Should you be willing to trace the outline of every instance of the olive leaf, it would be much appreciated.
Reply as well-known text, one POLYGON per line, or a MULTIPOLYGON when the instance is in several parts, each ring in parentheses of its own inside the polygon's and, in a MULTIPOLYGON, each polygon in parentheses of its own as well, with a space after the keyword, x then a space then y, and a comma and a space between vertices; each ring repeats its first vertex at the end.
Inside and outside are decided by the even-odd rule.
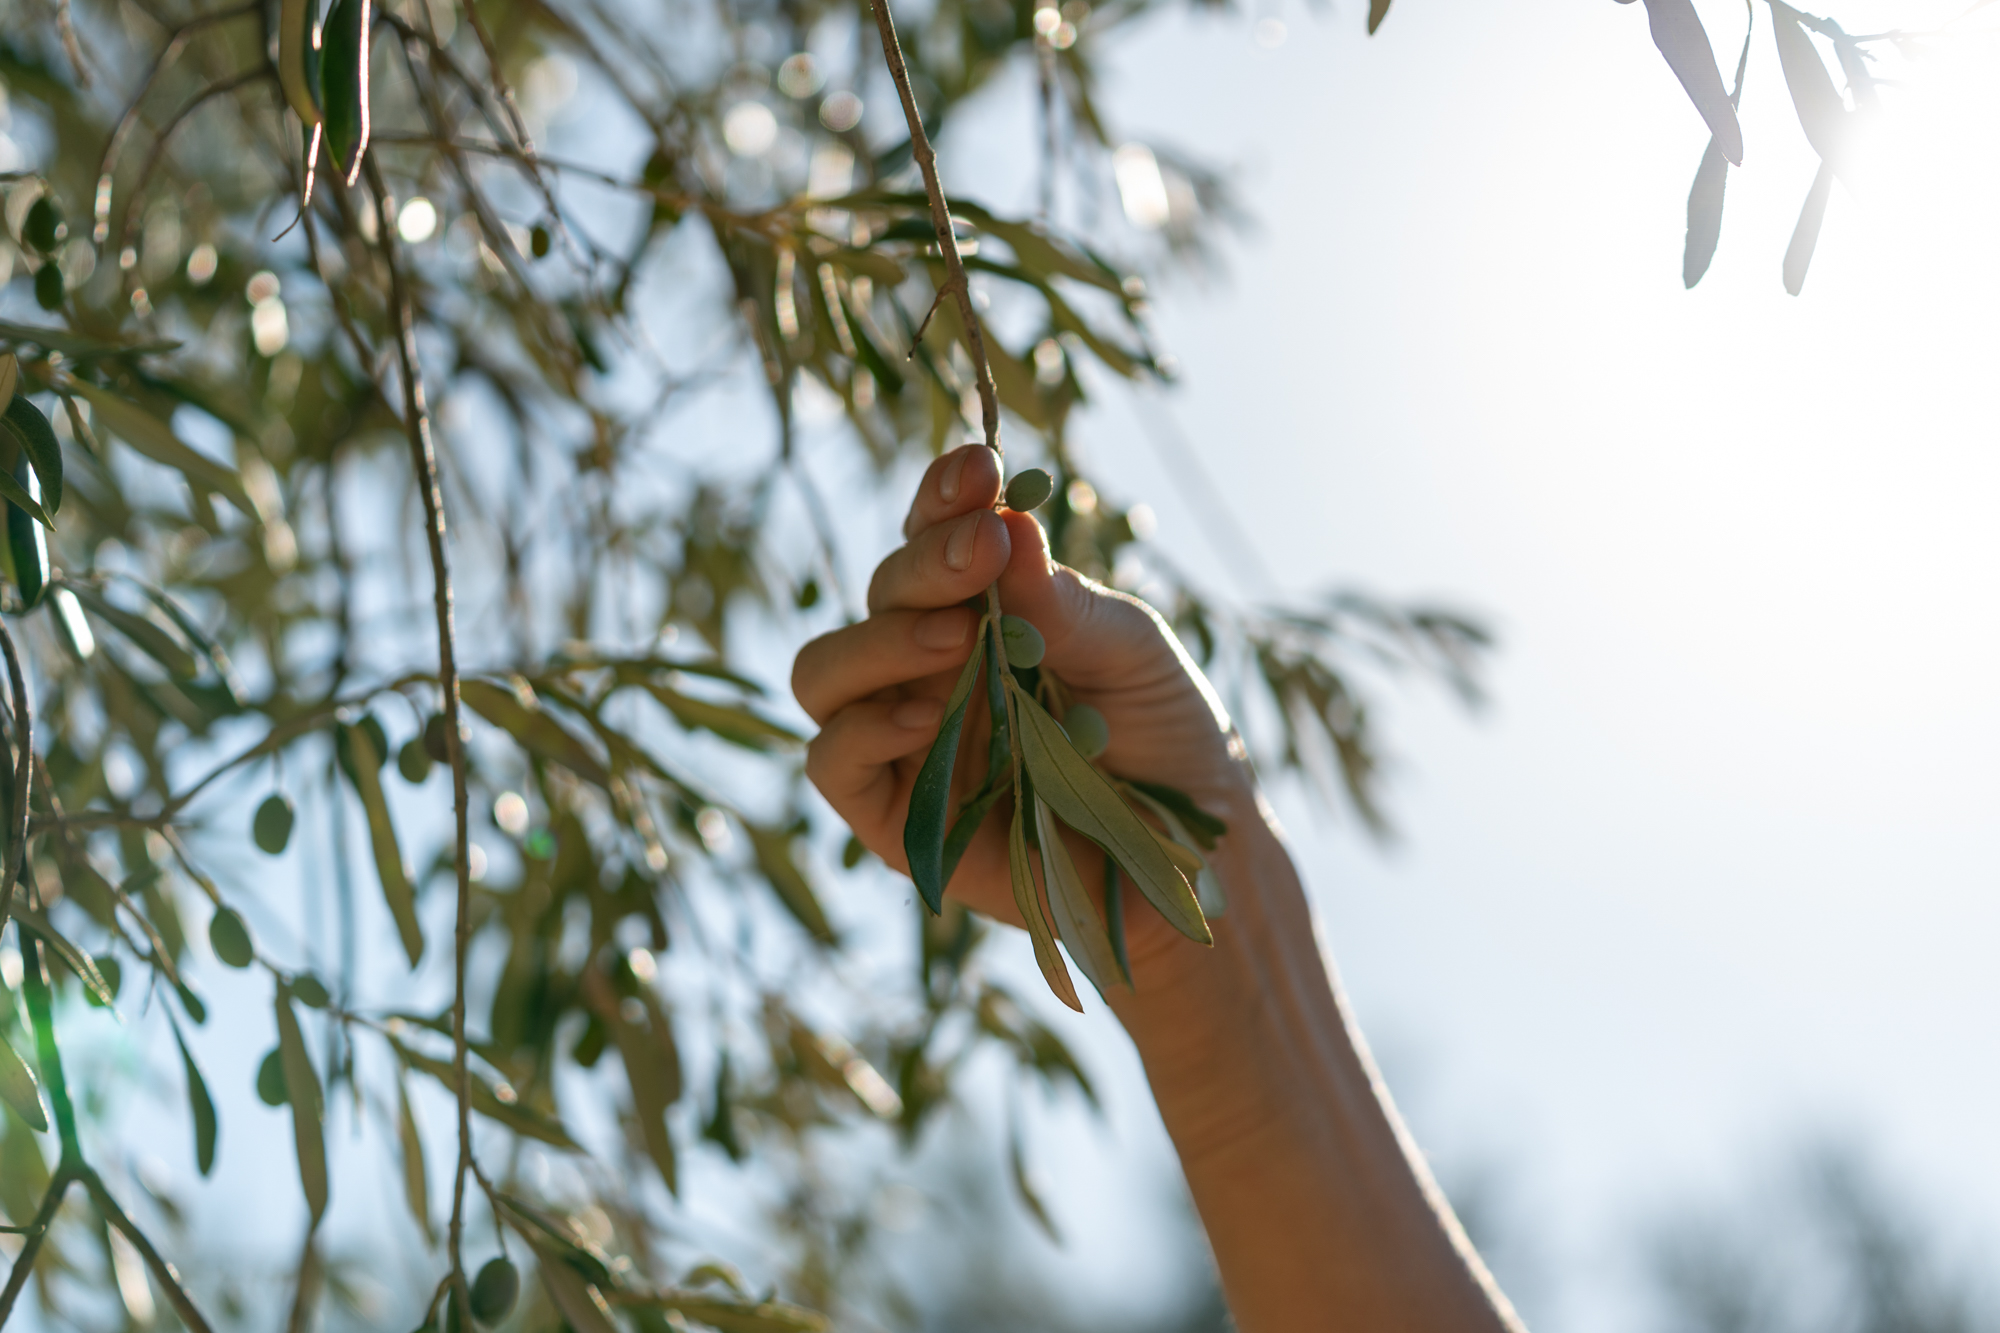
POLYGON ((1105 927, 1100 921, 1073 860, 1060 835, 1060 829, 1045 801, 1037 797, 1034 802, 1036 826, 1042 861, 1044 884, 1057 935, 1073 960, 1102 997, 1107 996, 1123 977, 1105 927))
POLYGON ((89 611, 111 626, 178 680, 191 680, 199 674, 199 661, 193 652, 164 627, 146 615, 128 610, 111 602, 89 584, 65 581, 65 586, 89 611))
MULTIPOLYGON (((9 562, 25 609, 33 609, 40 601, 48 586, 51 570, 45 525, 19 506, 11 503, 6 506, 6 531, 9 562)), ((37 476, 24 451, 15 463, 12 481, 31 498, 38 490, 37 476)))
MULTIPOLYGON (((582 1151, 559 1120, 534 1110, 515 1100, 503 1100, 496 1087, 475 1073, 468 1071, 472 1109, 517 1133, 555 1147, 571 1151, 582 1151)), ((456 1090, 456 1075, 450 1062, 425 1055, 393 1039, 390 1043, 400 1059, 409 1067, 432 1077, 449 1091, 456 1090)), ((510 1087, 508 1097, 514 1096, 510 1087)))
POLYGON ((1740 166, 1743 154, 1742 134, 1735 109, 1724 89, 1711 44, 1691 0, 1645 0, 1652 38, 1709 128, 1724 157, 1740 166))
POLYGON ((380 780, 382 758, 366 726, 340 723, 336 738, 348 746, 355 762, 342 766, 362 803, 369 830, 371 847, 384 899, 392 915, 411 968, 416 966, 424 951, 424 936, 416 912, 415 897, 380 780))
POLYGON ((18 357, 12 352, 0 353, 0 413, 11 407, 18 383, 19 372, 18 357))
POLYGON ((1049 1238, 1059 1246, 1062 1242, 1061 1235, 1038 1192, 1034 1188, 1026 1168, 1017 1114, 1011 1114, 1010 1118, 1009 1141, 1009 1165, 1010 1179, 1016 1194, 1033 1219, 1049 1238))
POLYGON ((337 0, 324 22, 319 69, 325 120, 325 142, 332 161, 347 187, 355 185, 370 136, 370 56, 371 0, 337 0))
MULTIPOLYGON (((1711 136, 1690 191, 1687 208, 1687 227, 1683 266, 1684 287, 1692 289, 1706 273, 1718 245, 1729 165, 1716 139, 1711 136)), ((1753 18, 1746 31, 1730 97, 1731 106, 1739 108, 1752 38, 1753 18)))
POLYGON ((33 1072, 0 1034, 0 1098, 36 1132, 46 1132, 49 1126, 39 1095, 39 1084, 33 1072))
POLYGON ((1204 809, 1182 790, 1167 784, 1134 779, 1120 778, 1122 785, 1142 793, 1161 809, 1170 812, 1190 834, 1193 840, 1189 845, 1213 851, 1219 839, 1227 833, 1228 823, 1204 809))
POLYGON ((1775 40, 1787 86, 1805 136, 1816 153, 1844 175, 1849 113, 1804 25, 1800 12, 1779 0, 1772 0, 1771 5, 1775 40))
POLYGON ((222 494, 245 516, 256 522, 260 517, 237 471, 211 458, 182 441, 164 421, 133 402, 82 380, 69 381, 64 389, 90 401, 98 425, 110 431, 142 455, 181 474, 195 490, 222 494))
POLYGON ((1104 859, 1104 894, 1106 931, 1123 980, 1128 987, 1133 985, 1124 927, 1123 898, 1119 869, 1116 860, 1107 855, 1104 859))
POLYGON ((538 1274, 546 1292, 567 1325, 577 1333, 620 1333, 606 1304, 595 1288, 544 1236, 517 1223, 515 1228, 536 1256, 538 1274))
POLYGON ((666 1111, 681 1094, 678 1068, 671 1068, 661 1058, 661 1051, 645 1024, 625 1021, 619 997, 601 968, 586 967, 578 980, 585 1003, 610 1033, 623 1062, 644 1144, 669 1191, 678 1195, 677 1157, 672 1137, 665 1122, 666 1111))
POLYGON ((1035 959, 1052 991, 1067 1005, 1078 1012, 1083 1011, 1062 956, 1055 948, 1052 925, 1044 908, 1031 871, 1024 832, 1023 801, 1016 800, 1012 814, 1009 839, 1010 881, 1015 902, 1032 942, 1035 959))
POLYGON ((1063 822, 1101 846, 1135 882, 1149 902, 1182 933, 1204 945, 1213 941, 1193 890, 1150 829, 1123 800, 1102 773, 1078 754, 1053 718, 1018 684, 1010 680, 1023 753, 1037 792, 1063 822))
POLYGON ((1834 178, 1834 169, 1831 163, 1823 160, 1806 198, 1784 259, 1783 272, 1784 285, 1789 294, 1797 296, 1801 291, 1814 253, 1828 203, 1834 178))
POLYGON ((539 705, 529 684, 516 677, 510 689, 486 680, 466 680, 461 683, 461 699, 485 720, 507 732, 529 751, 561 766, 596 786, 609 787, 610 775, 591 750, 539 705))
POLYGON ((790 729, 767 719, 744 706, 714 702, 689 696, 659 682, 647 681, 643 687, 670 712, 682 726, 691 729, 703 729, 744 748, 764 752, 795 747, 804 739, 790 729))
POLYGON ((201 1175, 209 1176, 214 1163, 218 1133, 218 1123, 215 1105, 202 1074, 188 1049, 177 1023, 169 1016, 169 1024, 183 1060, 185 1079, 194 1135, 197 1166, 201 1175))
POLYGON ((289 988, 282 982, 277 986, 274 1000, 281 1065, 293 1122, 297 1161, 302 1188, 312 1219, 317 1222, 327 1206, 329 1186, 326 1152, 323 1135, 321 1088, 299 1027, 289 988))
POLYGON ((53 528, 53 520, 33 493, 7 469, 0 467, 0 495, 37 523, 46 528, 53 528))
POLYGON ((115 996, 92 959, 52 926, 42 911, 25 907, 17 901, 13 910, 13 917, 23 927, 31 931, 58 956, 62 963, 75 973, 84 985, 103 1006, 111 1007, 115 1000, 115 996))
POLYGON ((278 73, 280 86, 285 98, 304 126, 311 127, 320 121, 320 112, 312 91, 308 62, 312 59, 311 25, 318 8, 316 0, 281 0, 278 17, 278 73))
POLYGON ((815 939, 824 944, 835 944, 838 938, 806 876, 798 864, 793 851, 794 834, 788 829, 761 826, 745 821, 744 826, 749 835, 754 856, 763 875, 788 911, 815 939))
MULTIPOLYGON (((1132 784, 1120 783, 1121 788, 1130 791, 1133 798, 1145 807, 1167 827, 1163 847, 1183 875, 1193 885, 1205 919, 1212 921, 1223 915, 1226 909, 1226 895, 1218 878, 1197 849, 1198 840, 1174 809, 1132 784)), ((1206 845, 1212 849, 1215 841, 1211 837, 1206 845)))
POLYGON ((941 911, 948 878, 944 862, 951 792, 966 710, 987 652, 986 617, 982 615, 974 635, 974 646, 947 702, 943 723, 913 784, 903 841, 912 879, 933 915, 941 911))
POLYGON ((47 418, 24 394, 13 393, 0 414, 0 428, 4 428, 29 460, 40 485, 40 499, 46 512, 52 515, 60 510, 63 496, 64 476, 60 444, 47 418))
POLYGON ((399 1070, 397 1074, 398 1107, 397 1118, 397 1134, 400 1151, 405 1202, 413 1218, 429 1243, 435 1243, 435 1234, 430 1214, 427 1171, 422 1137, 410 1100, 406 1081, 399 1070))
MULTIPOLYGON (((990 787, 965 805, 954 820, 943 844, 942 881, 949 883, 963 854, 996 803, 1012 790, 1011 783, 1000 783, 990 787)), ((1004 734, 999 742, 1003 759, 1005 755, 1004 734)))
POLYGON ((174 351, 182 345, 176 341, 153 340, 141 343, 120 343, 76 334, 68 330, 21 324, 10 320, 0 320, 0 340, 17 345, 25 344, 60 353, 65 357, 80 362, 139 356, 174 351))
POLYGON ((1372 36, 1376 33, 1385 19, 1390 8, 1391 0, 1370 0, 1367 24, 1367 33, 1372 36))

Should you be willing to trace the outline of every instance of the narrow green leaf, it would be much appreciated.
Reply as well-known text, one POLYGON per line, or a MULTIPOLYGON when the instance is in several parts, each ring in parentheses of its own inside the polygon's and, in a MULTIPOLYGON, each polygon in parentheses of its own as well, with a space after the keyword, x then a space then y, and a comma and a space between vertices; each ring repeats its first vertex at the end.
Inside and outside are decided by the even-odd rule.
POLYGON ((1194 893, 1148 826, 1141 821, 1098 770, 1077 753, 1052 717, 1011 679, 1007 684, 1014 697, 1024 756, 1037 792, 1064 823, 1091 839, 1115 858, 1145 896, 1180 932, 1202 944, 1213 942, 1194 893))
POLYGON ((78 379, 68 384, 67 389, 90 401, 98 423, 149 459, 181 473, 195 489, 220 493, 252 521, 260 518, 238 472, 182 442, 167 423, 138 405, 111 392, 78 379))
POLYGON ((1104 924, 1100 921, 1071 856, 1060 835, 1060 827, 1044 801, 1038 797, 1034 800, 1036 825, 1042 860, 1044 885, 1058 938, 1101 996, 1106 996, 1121 979, 1121 972, 1104 924))
POLYGON ((1083 1011, 1062 957, 1055 947, 1052 928, 1032 875, 1024 832, 1023 801, 1016 800, 1010 825, 1009 848, 1010 881, 1015 903, 1032 942, 1036 961, 1053 993, 1076 1012, 1083 1011))
POLYGON ((528 684, 516 678, 511 689, 486 680, 467 680, 461 683, 461 699, 487 721, 512 735, 526 749, 564 767, 585 780, 603 788, 609 785, 610 775, 588 747, 541 708, 528 684))
POLYGON ((0 417, 4 417, 6 410, 10 408, 15 395, 19 377, 18 357, 12 352, 0 353, 0 417))
POLYGON ((565 1262, 561 1253, 537 1230, 518 1226, 517 1231, 536 1254, 538 1275, 552 1303, 574 1333, 620 1333, 603 1298, 576 1268, 565 1262))
POLYGON ((172 341, 153 341, 142 343, 118 343, 75 334, 67 330, 26 325, 8 320, 0 320, 0 339, 15 344, 25 344, 60 353, 73 360, 84 361, 137 356, 176 350, 182 344, 172 341))
POLYGON ((799 866, 793 852, 794 835, 787 829, 757 826, 746 821, 744 825, 751 841, 753 854, 763 875, 788 911, 818 941, 825 944, 836 944, 837 937, 810 883, 799 866))
POLYGON ((39 1095, 39 1084, 33 1072, 0 1034, 0 1098, 35 1132, 46 1132, 49 1126, 39 1095))
POLYGON ((1221 837, 1227 833, 1228 826, 1225 821, 1205 810, 1183 791, 1170 785, 1133 779, 1119 779, 1122 783, 1142 793, 1167 811, 1171 811, 1193 836, 1194 844, 1205 850, 1213 850, 1221 837))
MULTIPOLYGON (((31 610, 39 603, 48 586, 51 571, 46 527, 15 504, 6 507, 6 527, 9 559, 24 608, 31 610)), ((25 452, 15 462, 13 480, 31 498, 39 493, 38 477, 25 452)))
POLYGON ((1385 19, 1390 8, 1391 0, 1370 0, 1369 10, 1367 22, 1367 33, 1371 36, 1375 34, 1385 19))
POLYGON ((974 647, 949 697, 940 731, 914 781, 903 839, 912 879, 933 915, 941 911, 948 878, 944 866, 944 849, 950 813, 951 791, 966 711, 987 650, 986 617, 982 616, 974 636, 974 647))
POLYGON ((16 393, 7 403, 4 412, 0 415, 29 459, 40 484, 41 496, 46 511, 52 515, 60 510, 63 496, 64 474, 60 444, 46 416, 23 394, 16 393))
POLYGON ((1731 162, 1740 165, 1743 153, 1742 132, 1733 106, 1725 90, 1710 41, 1691 0, 1645 0, 1653 40, 1708 126, 1723 155, 1731 162))
POLYGON ((201 1175, 208 1176, 214 1164, 218 1133, 218 1123, 216 1109, 204 1078, 187 1047, 177 1024, 168 1017, 184 1064, 184 1071, 192 1122, 197 1166, 201 1175))
POLYGON ((665 1118, 667 1110, 680 1093, 678 1071, 668 1068, 652 1035, 644 1024, 625 1021, 619 998, 610 981, 599 968, 588 967, 578 979, 585 1002, 610 1033, 620 1053, 644 1144, 669 1191, 678 1194, 677 1155, 665 1118))
POLYGON ((1062 1243, 1061 1235, 1038 1192, 1034 1188, 1026 1169, 1017 1116, 1010 1116, 1009 1159, 1010 1178, 1017 1196, 1028 1210, 1032 1218, 1050 1239, 1058 1245, 1062 1243))
POLYGON ((329 1185, 326 1153, 323 1135, 321 1088, 299 1026, 288 987, 280 983, 274 1001, 281 1063, 293 1122, 297 1160, 303 1193, 315 1223, 323 1215, 327 1204, 329 1185))
MULTIPOLYGON (((559 1120, 534 1110, 513 1099, 511 1088, 505 1101, 495 1087, 477 1074, 469 1071, 472 1110, 517 1133, 568 1151, 580 1151, 579 1146, 559 1120)), ((410 1067, 428 1075, 455 1094, 456 1084, 452 1063, 420 1053, 399 1042, 391 1042, 399 1057, 410 1067)))
POLYGON ((54 528, 52 519, 33 494, 6 469, 0 467, 0 495, 45 528, 54 528))
POLYGON ((429 1243, 435 1244, 435 1234, 430 1212, 427 1171, 422 1136, 409 1099, 407 1085, 399 1070, 397 1080, 398 1102, 397 1125, 405 1202, 413 1219, 429 1243))
POLYGON ((307 61, 312 58, 311 25, 318 8, 316 0, 281 0, 278 16, 278 71, 280 86, 287 101, 303 125, 310 127, 320 122, 320 112, 311 91, 307 61))
POLYGON ((323 24, 320 62, 322 99, 325 110, 326 145, 339 176, 352 187, 370 137, 370 56, 371 0, 337 0, 323 24))
POLYGON ((1106 929, 1122 977, 1128 987, 1133 985, 1124 926, 1123 896, 1118 867, 1115 859, 1107 855, 1104 859, 1104 888, 1106 929))
MULTIPOLYGON (((1010 782, 991 787, 965 806, 956 817, 944 842, 942 874, 943 883, 948 884, 971 841, 977 834, 986 817, 1001 798, 1012 791, 1010 782)), ((1005 743, 1003 735, 1000 742, 1003 747, 1005 743)))
POLYGON ((1784 259, 1783 274, 1785 288, 1790 295, 1797 296, 1801 291, 1815 251, 1829 199, 1835 171, 1830 163, 1823 161, 1806 198, 1784 259))
POLYGON ((191 680, 199 674, 199 660, 170 631, 147 616, 116 605, 87 583, 65 582, 66 586, 90 612, 115 629, 177 680, 191 680))
POLYGON ((739 746, 758 751, 768 751, 796 747, 804 740, 795 732, 740 705, 726 704, 691 697, 658 682, 646 681, 643 687, 675 716, 681 725, 690 729, 705 729, 739 746))
POLYGON ((113 1005, 115 996, 90 957, 68 940, 52 926, 42 912, 24 907, 17 900, 13 913, 14 918, 26 928, 33 931, 43 942, 53 949, 64 964, 77 975, 84 986, 105 1006, 113 1005))
POLYGON ((1718 245, 1729 163, 1712 137, 1697 170, 1687 202, 1687 223, 1683 270, 1684 286, 1690 289, 1698 283, 1709 267, 1718 245))
POLYGON ((416 912, 414 895, 380 781, 381 756, 364 726, 341 724, 340 734, 356 760, 346 772, 362 803, 370 832, 371 846, 385 901, 394 919, 411 968, 416 966, 424 950, 424 937, 416 912))

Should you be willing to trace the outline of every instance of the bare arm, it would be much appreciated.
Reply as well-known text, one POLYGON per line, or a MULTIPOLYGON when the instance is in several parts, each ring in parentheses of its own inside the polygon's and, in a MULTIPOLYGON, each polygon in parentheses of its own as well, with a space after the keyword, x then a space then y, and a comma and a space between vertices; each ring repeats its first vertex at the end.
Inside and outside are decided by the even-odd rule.
MULTIPOLYGON (((1181 787, 1230 825, 1211 860, 1230 898, 1210 949, 1187 941, 1127 888, 1128 939, 1136 986, 1112 1005, 1137 1046, 1207 1231, 1236 1324, 1245 1333, 1334 1328, 1384 1333, 1498 1333, 1520 1326, 1477 1258, 1402 1128, 1319 948, 1297 872, 1271 826, 1216 696, 1156 614, 1055 564, 1031 516, 993 511, 1001 481, 991 453, 969 445, 934 463, 910 512, 909 543, 882 562, 869 591, 870 619, 816 640, 799 655, 793 689, 823 729, 809 751, 808 774, 869 848, 903 868, 902 831, 912 782, 941 720, 944 699, 971 649, 976 614, 961 604, 998 577, 1004 607, 1036 624, 1048 644, 1044 664, 1109 721, 1108 769, 1181 787)), ((974 909, 1018 925, 1006 868, 1005 811, 996 811, 965 853, 948 891, 974 909)), ((1099 863, 1094 847, 1072 840, 1080 868, 1099 863)))

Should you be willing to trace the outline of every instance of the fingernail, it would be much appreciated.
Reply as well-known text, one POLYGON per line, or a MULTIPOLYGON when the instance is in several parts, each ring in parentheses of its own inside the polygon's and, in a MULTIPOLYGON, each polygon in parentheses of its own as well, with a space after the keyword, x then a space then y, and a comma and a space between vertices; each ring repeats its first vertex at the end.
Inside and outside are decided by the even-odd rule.
POLYGON ((950 457, 940 475, 938 489, 941 501, 947 504, 955 502, 960 492, 963 471, 969 452, 968 448, 960 448, 950 457))
POLYGON ((964 642, 967 630, 967 613, 960 609, 950 608, 927 613, 914 622, 913 637, 919 646, 930 650, 944 650, 958 647, 964 642))
POLYGON ((944 551, 944 558, 947 566, 954 570, 962 571, 968 568, 972 562, 976 541, 984 511, 979 511, 963 516, 956 524, 948 537, 944 551))
POLYGON ((890 719, 898 726, 910 729, 917 729, 935 725, 942 713, 942 703, 934 699, 913 699, 898 703, 891 710, 890 719))

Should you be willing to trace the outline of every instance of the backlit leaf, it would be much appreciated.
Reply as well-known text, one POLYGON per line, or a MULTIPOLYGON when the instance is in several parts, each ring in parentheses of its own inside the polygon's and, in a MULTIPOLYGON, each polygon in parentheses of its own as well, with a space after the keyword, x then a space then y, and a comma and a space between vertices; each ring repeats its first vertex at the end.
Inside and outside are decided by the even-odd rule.
POLYGON ((4 1035, 0 1035, 0 1098, 36 1132, 47 1132, 48 1121, 40 1100, 38 1079, 5 1039, 4 1035))
POLYGON ((512 735, 523 747, 600 787, 609 786, 610 775, 589 748, 540 707, 527 683, 517 679, 511 689, 486 680, 464 680, 461 685, 461 699, 487 721, 512 735))
MULTIPOLYGON (((476 1073, 468 1071, 473 1110, 515 1132, 565 1150, 580 1151, 579 1146, 559 1121, 523 1105, 517 1100, 503 1100, 494 1086, 476 1073)), ((456 1081, 451 1062, 425 1055, 401 1043, 391 1041, 397 1054, 408 1066, 432 1077, 455 1095, 456 1081)))
POLYGON ((680 1093, 678 1071, 668 1069, 645 1025, 626 1021, 617 993, 600 968, 586 967, 578 980, 585 1002, 611 1034, 623 1063, 644 1145, 670 1192, 678 1193, 677 1155, 665 1118, 667 1110, 680 1093))
POLYGON ((353 765, 344 767, 361 801, 369 829, 371 846, 384 898, 395 922, 410 965, 415 968, 423 953, 425 940, 416 912, 414 891, 410 882, 380 780, 381 758, 366 727, 341 723, 340 736, 354 757, 353 765))
POLYGON ((1154 836, 1098 770, 1077 753, 1052 717, 1011 679, 1007 685, 1014 698, 1023 751, 1036 791, 1064 823, 1095 842, 1116 860, 1149 901, 1182 933, 1202 944, 1213 942, 1193 891, 1154 836))
POLYGON ((1741 165, 1744 143, 1737 115, 1724 88, 1710 41, 1690 0, 1646 0, 1652 38, 1708 126, 1722 154, 1731 162, 1741 165))
POLYGON ((1369 10, 1367 22, 1367 33, 1372 36, 1379 28, 1389 12, 1391 0, 1370 0, 1369 10))
POLYGON ((128 610, 110 601, 91 585, 80 582, 66 582, 66 586, 90 612, 112 627, 178 680, 192 680, 199 672, 199 660, 171 631, 144 614, 128 610))
POLYGON ((120 396, 79 379, 67 384, 65 391, 73 392, 91 402, 98 426, 112 432, 145 457, 181 473, 196 490, 219 493, 232 502, 244 515, 254 521, 260 518, 237 472, 181 441, 166 422, 120 396))
POLYGON ((349 186, 354 185, 370 136, 370 56, 371 0, 336 0, 323 25, 320 61, 322 97, 325 109, 325 143, 338 173, 349 186))
POLYGON ((196 1160, 200 1174, 207 1177, 214 1164, 218 1132, 216 1108, 200 1070, 194 1061, 176 1024, 169 1019, 183 1061, 186 1086, 193 1126, 196 1160))
POLYGON ((1121 981, 1122 973, 1107 934, 1046 803, 1038 797, 1034 800, 1037 831, 1044 873, 1044 883, 1057 934, 1076 963, 1102 997, 1121 981))
POLYGON ((1017 909, 1030 936, 1036 961, 1052 991, 1073 1010, 1083 1011, 1062 957, 1055 947, 1052 926, 1044 909, 1032 875, 1024 832, 1023 802, 1017 799, 1010 824, 1009 845, 1010 882, 1017 909))
POLYGON ((948 875, 944 862, 953 780, 966 711, 982 668, 987 648, 987 618, 982 616, 974 635, 974 647, 949 697, 940 730, 913 784, 903 839, 912 879, 933 915, 941 911, 948 875))
POLYGON ((1729 164, 1715 139, 1711 138, 1699 165, 1687 202, 1687 224, 1683 268, 1684 287, 1691 288, 1697 284, 1710 266, 1718 244, 1729 164))
POLYGON ((64 474, 60 444, 48 420, 25 394, 14 394, 0 414, 0 421, 29 459, 39 482, 43 507, 51 515, 59 511, 62 503, 64 474))
POLYGON ((1780 0, 1771 0, 1774 34, 1782 69, 1799 121, 1809 143, 1822 159, 1833 164, 1837 171, 1844 170, 1849 113, 1803 23, 1799 12, 1780 0))
POLYGON ((657 682, 647 681, 644 687, 686 728, 707 730, 733 743, 752 750, 767 751, 795 747, 804 739, 788 728, 771 721, 740 705, 719 703, 689 696, 657 682))
POLYGON ((79 979, 101 1004, 108 1007, 114 1003, 115 995, 89 956, 72 943, 51 925, 42 911, 24 907, 17 899, 13 912, 14 919, 41 939, 79 979))
POLYGON ((289 989, 280 983, 274 1001, 281 1063, 294 1130, 297 1161, 302 1190, 315 1223, 325 1212, 329 1185, 326 1153, 323 1135, 321 1088, 298 1024, 289 989))
POLYGON ((1822 161, 1803 206, 1784 259, 1783 275, 1785 288, 1790 295, 1797 296, 1801 291, 1818 241, 1834 178, 1834 168, 1829 162, 1822 161))
POLYGON ((794 837, 789 829, 757 826, 746 821, 745 825, 759 869, 789 912, 816 940, 826 944, 836 944, 837 937, 811 884, 798 864, 793 851, 794 837))
POLYGON ((409 1099, 407 1085, 399 1075, 397 1081, 398 1100, 397 1119, 397 1132, 401 1161, 403 1190, 407 1208, 428 1242, 435 1243, 435 1235, 430 1214, 427 1171, 422 1136, 409 1099))

